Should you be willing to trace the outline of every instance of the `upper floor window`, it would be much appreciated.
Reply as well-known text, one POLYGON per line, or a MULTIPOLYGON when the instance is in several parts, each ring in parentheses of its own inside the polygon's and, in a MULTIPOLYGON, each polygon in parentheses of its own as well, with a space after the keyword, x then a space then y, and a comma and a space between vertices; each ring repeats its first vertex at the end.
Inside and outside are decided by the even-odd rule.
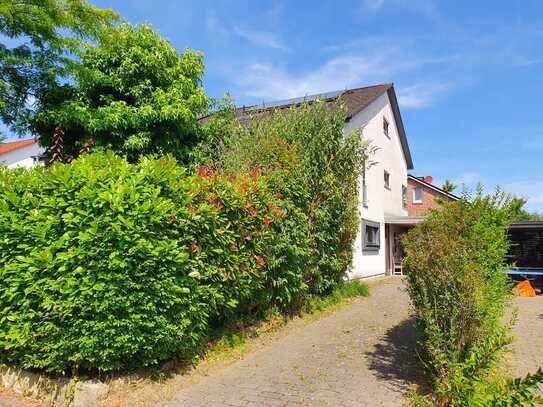
POLYGON ((384 184, 385 188, 390 189, 390 173, 388 173, 385 169, 384 174, 384 184))
POLYGON ((384 117, 383 118, 383 130, 385 135, 390 138, 389 133, 389 124, 388 120, 384 117))
POLYGON ((407 187, 404 185, 402 185, 402 205, 404 209, 407 207, 407 187))
POLYGON ((422 188, 420 187, 416 187, 413 191, 413 203, 422 203, 422 188))

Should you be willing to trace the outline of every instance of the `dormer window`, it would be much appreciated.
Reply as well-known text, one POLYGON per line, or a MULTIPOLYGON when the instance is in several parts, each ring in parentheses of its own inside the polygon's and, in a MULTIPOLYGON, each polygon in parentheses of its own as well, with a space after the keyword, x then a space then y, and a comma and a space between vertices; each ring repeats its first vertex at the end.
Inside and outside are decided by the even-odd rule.
POLYGON ((389 124, 388 120, 384 117, 383 118, 383 130, 385 135, 389 138, 390 138, 389 133, 389 124))

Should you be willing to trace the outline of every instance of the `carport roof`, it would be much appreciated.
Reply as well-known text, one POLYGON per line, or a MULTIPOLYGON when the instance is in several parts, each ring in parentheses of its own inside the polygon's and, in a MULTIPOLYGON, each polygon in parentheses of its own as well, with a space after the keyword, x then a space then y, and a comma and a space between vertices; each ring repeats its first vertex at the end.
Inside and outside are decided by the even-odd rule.
POLYGON ((543 221, 523 221, 521 222, 516 222, 510 225, 510 229, 539 229, 543 230, 543 221))
POLYGON ((404 225, 408 226, 411 225, 415 225, 422 222, 427 218, 423 216, 399 216, 385 215, 385 222, 386 224, 397 225, 404 225))

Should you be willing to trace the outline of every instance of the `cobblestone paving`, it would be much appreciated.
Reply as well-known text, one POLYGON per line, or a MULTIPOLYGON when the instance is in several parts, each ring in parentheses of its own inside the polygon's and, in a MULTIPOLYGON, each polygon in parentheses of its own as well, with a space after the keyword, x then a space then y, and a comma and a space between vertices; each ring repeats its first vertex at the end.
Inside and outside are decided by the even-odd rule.
POLYGON ((519 297, 515 298, 514 303, 518 310, 518 320, 513 330, 513 334, 515 338, 513 345, 512 366, 514 374, 521 376, 535 372, 539 367, 543 367, 543 294, 536 297, 526 298, 519 297))
POLYGON ((415 338, 411 322, 408 318, 408 297, 401 289, 401 279, 391 279, 371 285, 371 297, 357 300, 352 304, 291 333, 240 361, 192 386, 182 390, 166 406, 283 406, 397 406, 403 404, 403 394, 408 383, 417 379, 416 373, 420 371, 413 348, 415 338))

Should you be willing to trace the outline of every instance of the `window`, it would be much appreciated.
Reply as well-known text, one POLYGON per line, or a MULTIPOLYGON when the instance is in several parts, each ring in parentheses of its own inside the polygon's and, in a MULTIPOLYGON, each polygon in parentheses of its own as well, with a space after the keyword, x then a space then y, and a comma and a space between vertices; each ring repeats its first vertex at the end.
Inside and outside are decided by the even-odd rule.
POLYGON ((362 202, 363 206, 367 208, 368 207, 367 196, 367 187, 366 182, 365 171, 362 175, 362 202))
POLYGON ((362 220, 363 232, 363 250, 379 250, 380 246, 380 225, 379 223, 366 220, 362 220))
POLYGON ((422 188, 420 187, 416 187, 413 191, 413 203, 422 203, 422 188))
POLYGON ((389 133, 389 124, 388 120, 384 117, 383 118, 383 130, 385 135, 389 138, 390 138, 389 133))
POLYGON ((402 185, 402 205, 404 209, 407 207, 407 187, 404 185, 402 185))
POLYGON ((390 173, 388 173, 385 169, 384 174, 384 184, 385 188, 390 189, 390 173))

